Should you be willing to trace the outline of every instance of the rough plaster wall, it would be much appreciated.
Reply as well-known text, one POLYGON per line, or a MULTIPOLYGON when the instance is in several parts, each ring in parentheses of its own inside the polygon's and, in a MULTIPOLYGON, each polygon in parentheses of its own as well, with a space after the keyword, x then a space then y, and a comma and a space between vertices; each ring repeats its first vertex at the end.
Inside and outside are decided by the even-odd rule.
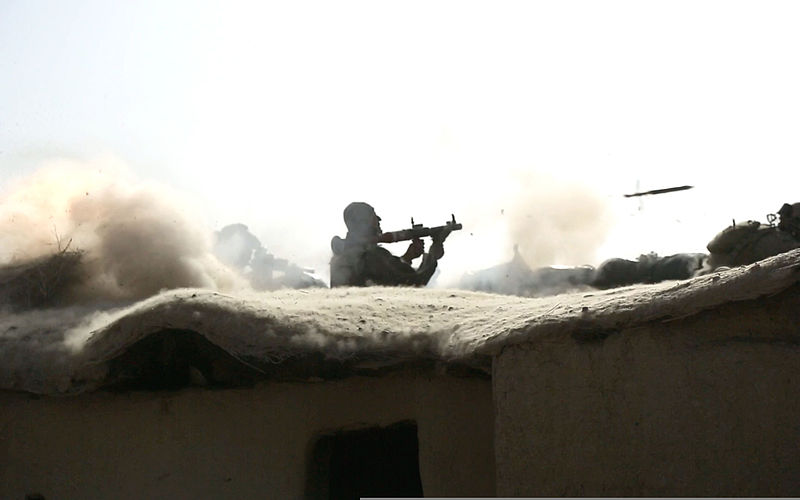
POLYGON ((229 498, 303 498, 306 464, 312 441, 319 431, 388 424, 407 419, 417 420, 420 445, 420 472, 426 496, 494 495, 491 388, 489 380, 398 375, 379 378, 361 378, 314 384, 266 384, 252 390, 187 390, 170 393, 96 393, 64 398, 34 397, 16 393, 0 393, 0 498, 24 498, 26 493, 39 492, 47 498, 68 499, 112 498, 118 499, 229 498))
POLYGON ((796 289, 780 298, 740 305, 732 304, 687 319, 624 330, 598 342, 579 344, 569 336, 506 348, 495 361, 497 495, 504 496, 721 496, 800 497, 800 302, 796 289))

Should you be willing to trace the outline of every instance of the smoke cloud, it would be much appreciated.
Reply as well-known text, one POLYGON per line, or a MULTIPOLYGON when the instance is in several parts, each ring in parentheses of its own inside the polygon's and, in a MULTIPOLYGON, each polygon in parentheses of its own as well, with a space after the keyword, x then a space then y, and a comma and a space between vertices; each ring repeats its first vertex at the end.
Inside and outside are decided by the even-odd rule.
POLYGON ((505 175, 487 176, 486 188, 474 195, 474 202, 457 211, 465 230, 454 233, 445 244, 446 255, 440 264, 441 274, 437 277, 435 286, 472 288, 476 273, 498 282, 505 280, 508 269, 502 265, 508 263, 517 255, 532 269, 554 266, 597 266, 599 251, 609 235, 614 219, 611 200, 583 181, 555 177, 541 172, 524 171, 505 175), (497 271, 489 274, 482 272, 490 269, 497 271))
MULTIPOLYGON (((234 261, 242 249, 230 248, 229 262, 221 262, 216 256, 228 256, 214 239, 214 231, 203 222, 201 209, 189 198, 164 186, 136 179, 121 163, 107 159, 91 162, 62 159, 46 163, 35 173, 5 186, 0 195, 0 266, 46 256, 67 248, 84 252, 82 260, 84 279, 70 297, 76 302, 138 300, 155 294, 162 290, 183 287, 199 287, 222 291, 248 290, 251 286, 234 261)), ((456 286, 465 274, 507 262, 512 258, 516 245, 523 260, 532 268, 556 265, 596 265, 596 251, 604 242, 612 224, 611 210, 607 201, 587 186, 535 172, 523 172, 506 181, 497 181, 480 202, 465 208, 458 221, 464 223, 464 230, 454 234, 445 245, 446 255, 440 266, 440 274, 431 286, 456 286)), ((326 263, 330 256, 324 244, 325 255, 319 258, 326 263)), ((461 200, 451 200, 459 208, 461 200)))
POLYGON ((594 264, 598 248, 604 243, 612 224, 611 210, 606 201, 586 185, 559 179, 540 173, 518 174, 518 189, 504 213, 507 218, 509 245, 518 245, 520 254, 531 267, 554 265, 575 265, 594 264))
POLYGON ((558 265, 569 266, 597 265, 597 252, 606 241, 614 221, 612 206, 609 200, 586 184, 577 181, 557 178, 540 172, 517 172, 507 179, 496 181, 492 187, 481 193, 480 202, 468 207, 463 216, 464 234, 454 234, 445 245, 447 253, 441 266, 448 271, 447 281, 439 280, 444 284, 456 284, 465 272, 469 273, 509 262, 515 254, 515 245, 520 256, 530 268, 558 265))
POLYGON ((217 260, 212 253, 212 231, 201 222, 197 209, 187 198, 162 186, 137 180, 120 164, 112 161, 88 162, 58 160, 49 162, 34 174, 10 184, 0 194, 0 265, 20 262, 55 253, 66 248, 83 252, 84 279, 74 292, 74 300, 112 301, 141 299, 165 289, 184 287, 202 287, 217 290, 229 290, 245 287, 245 281, 232 270, 217 260))

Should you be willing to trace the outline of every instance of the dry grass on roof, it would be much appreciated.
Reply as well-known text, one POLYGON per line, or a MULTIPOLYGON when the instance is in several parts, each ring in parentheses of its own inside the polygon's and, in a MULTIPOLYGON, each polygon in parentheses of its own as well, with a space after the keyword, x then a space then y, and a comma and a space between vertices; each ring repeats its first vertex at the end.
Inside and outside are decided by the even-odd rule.
POLYGON ((0 305, 9 305, 14 309, 21 310, 45 307, 53 305, 71 288, 82 280, 81 263, 83 252, 65 249, 54 254, 41 257, 0 267, 0 305))

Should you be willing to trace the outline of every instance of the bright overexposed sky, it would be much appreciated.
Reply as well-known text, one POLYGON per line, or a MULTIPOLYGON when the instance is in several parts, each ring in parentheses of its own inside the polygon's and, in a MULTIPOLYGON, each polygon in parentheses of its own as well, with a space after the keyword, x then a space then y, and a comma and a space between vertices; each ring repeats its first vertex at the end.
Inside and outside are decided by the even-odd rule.
POLYGON ((0 189, 11 179, 29 175, 52 157, 69 157, 97 163, 108 157, 127 165, 137 177, 165 184, 199 199, 209 227, 245 222, 269 250, 326 274, 330 237, 345 234, 340 212, 350 200, 374 204, 386 230, 406 228, 410 217, 429 225, 443 224, 453 212, 466 229, 449 238, 442 275, 487 267, 509 259, 514 242, 520 244, 531 264, 599 264, 604 258, 705 251, 706 242, 733 220, 762 220, 785 202, 800 202, 800 6, 797 2, 679 1, 312 1, 76 1, 0 0, 0 189), (637 199, 622 194, 692 184, 692 190, 637 199))

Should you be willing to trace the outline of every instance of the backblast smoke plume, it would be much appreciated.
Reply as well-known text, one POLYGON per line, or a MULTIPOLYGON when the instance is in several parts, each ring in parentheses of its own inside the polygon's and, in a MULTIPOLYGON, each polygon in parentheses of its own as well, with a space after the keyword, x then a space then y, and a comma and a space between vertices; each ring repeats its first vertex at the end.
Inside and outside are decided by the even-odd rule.
POLYGON ((84 300, 134 300, 153 295, 163 289, 183 287, 202 287, 221 290, 242 286, 241 278, 215 258, 211 251, 211 233, 193 213, 190 203, 165 187, 138 181, 125 173, 122 167, 112 162, 94 163, 60 160, 49 163, 33 175, 6 186, 0 196, 0 266, 52 254, 66 248, 83 252, 83 282, 73 291, 72 298, 84 300))

